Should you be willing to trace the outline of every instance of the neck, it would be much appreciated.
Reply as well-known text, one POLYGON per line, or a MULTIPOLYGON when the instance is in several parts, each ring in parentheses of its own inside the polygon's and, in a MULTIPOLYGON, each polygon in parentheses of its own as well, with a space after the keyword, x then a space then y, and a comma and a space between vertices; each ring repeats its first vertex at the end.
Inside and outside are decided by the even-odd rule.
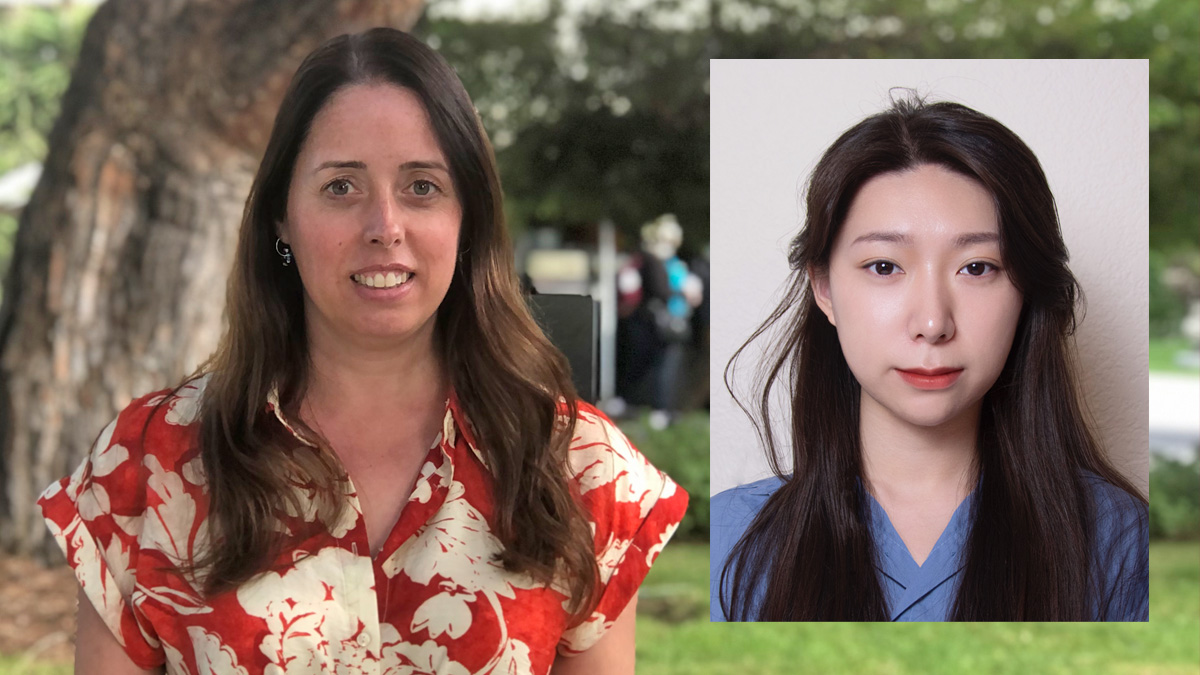
POLYGON ((864 476, 869 489, 877 496, 910 497, 953 494, 959 501, 970 493, 975 484, 977 467, 977 435, 981 403, 940 425, 929 427, 912 424, 894 416, 863 392, 860 404, 860 431, 864 476))
POLYGON ((417 410, 442 403, 448 395, 449 379, 442 359, 435 345, 435 330, 432 321, 406 338, 383 341, 356 340, 352 337, 333 333, 323 326, 308 324, 310 372, 306 397, 308 404, 318 410, 378 420, 394 419, 397 410, 417 410))

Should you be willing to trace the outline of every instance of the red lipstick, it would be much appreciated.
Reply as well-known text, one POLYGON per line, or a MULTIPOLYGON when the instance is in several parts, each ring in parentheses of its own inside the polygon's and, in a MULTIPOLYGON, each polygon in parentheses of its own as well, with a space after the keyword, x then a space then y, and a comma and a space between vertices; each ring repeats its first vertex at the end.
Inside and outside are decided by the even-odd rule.
POLYGON ((962 369, 948 368, 926 369, 919 368, 915 369, 896 369, 902 379, 914 387, 923 390, 937 390, 947 388, 953 384, 962 373, 962 369))

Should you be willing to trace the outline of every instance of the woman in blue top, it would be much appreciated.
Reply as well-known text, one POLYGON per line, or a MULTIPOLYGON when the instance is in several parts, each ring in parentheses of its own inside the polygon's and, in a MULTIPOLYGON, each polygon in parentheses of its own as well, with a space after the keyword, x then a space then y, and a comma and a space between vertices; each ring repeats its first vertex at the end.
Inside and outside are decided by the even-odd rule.
POLYGON ((712 619, 717 620, 1148 620, 1147 503, 1106 459, 1082 416, 1068 347, 1080 289, 1069 268, 1053 197, 1037 158, 1017 136, 995 120, 962 105, 903 100, 847 130, 823 155, 808 184, 806 224, 789 249, 793 278, 782 302, 746 344, 770 331, 779 336, 753 410, 775 477, 722 492, 712 500, 712 619), (790 475, 781 469, 769 421, 774 387, 784 387, 791 399, 790 475))

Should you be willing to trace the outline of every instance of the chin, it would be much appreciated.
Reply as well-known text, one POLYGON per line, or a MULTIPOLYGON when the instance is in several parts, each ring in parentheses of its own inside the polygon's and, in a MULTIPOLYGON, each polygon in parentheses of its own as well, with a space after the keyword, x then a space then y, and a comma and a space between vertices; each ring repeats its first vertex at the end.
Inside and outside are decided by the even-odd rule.
POLYGON ((913 416, 904 419, 912 425, 930 429, 934 429, 940 427, 953 420, 953 416, 913 416))
POLYGON ((917 410, 910 410, 907 415, 897 415, 912 425, 933 429, 951 423, 961 417, 966 411, 962 409, 941 407, 937 409, 917 410))
POLYGON ((921 393, 904 390, 898 391, 886 391, 886 396, 874 397, 864 389, 863 394, 871 399, 886 415, 907 425, 929 429, 934 429, 953 422, 971 410, 971 405, 964 405, 962 400, 948 392, 935 392, 921 393))
POLYGON ((419 332, 424 323, 412 321, 373 321, 358 325, 357 333, 365 337, 384 339, 390 338, 399 340, 419 332))

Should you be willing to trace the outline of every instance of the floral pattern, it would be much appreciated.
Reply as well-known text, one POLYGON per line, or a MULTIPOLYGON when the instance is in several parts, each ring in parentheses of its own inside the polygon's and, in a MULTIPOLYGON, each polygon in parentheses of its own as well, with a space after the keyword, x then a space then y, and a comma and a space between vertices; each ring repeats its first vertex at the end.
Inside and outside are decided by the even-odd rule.
MULTIPOLYGON (((290 543, 272 568, 234 590, 205 598, 198 590, 203 580, 172 570, 210 545, 206 521, 210 497, 195 439, 205 377, 173 393, 159 392, 133 402, 103 431, 88 457, 75 472, 49 487, 39 500, 48 526, 94 606, 134 662, 145 669, 165 664, 169 673, 363 673, 394 675, 447 675, 547 673, 557 655, 574 655, 594 646, 625 607, 682 518, 688 496, 646 460, 601 412, 581 403, 567 464, 591 521, 602 586, 596 610, 580 624, 569 625, 563 579, 548 587, 527 576, 506 571, 495 559, 504 547, 493 531, 488 468, 453 395, 447 403, 444 426, 383 549, 372 559, 354 485, 345 483, 346 516, 338 523, 323 523, 320 536, 290 536, 320 516, 315 509, 281 515, 280 524, 290 543)), ((294 432, 272 399, 264 403, 300 445, 309 442, 294 432)))

